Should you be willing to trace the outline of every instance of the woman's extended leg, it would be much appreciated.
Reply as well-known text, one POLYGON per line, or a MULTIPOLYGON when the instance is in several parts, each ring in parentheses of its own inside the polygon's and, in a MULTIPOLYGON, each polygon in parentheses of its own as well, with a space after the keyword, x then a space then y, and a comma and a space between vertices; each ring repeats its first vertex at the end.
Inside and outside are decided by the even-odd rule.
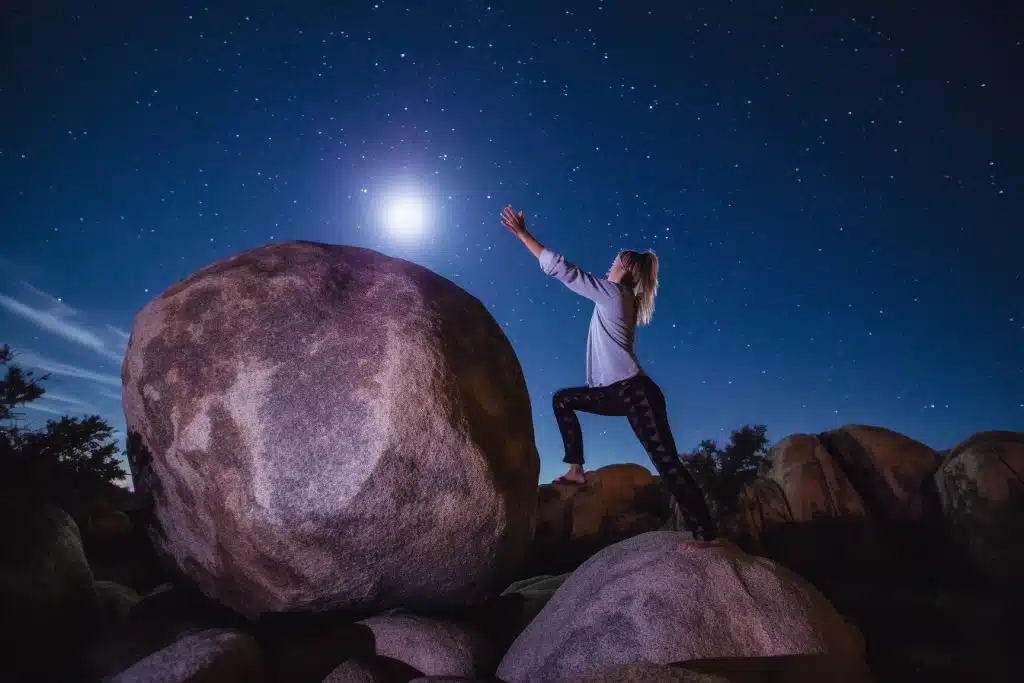
POLYGON ((583 474, 582 467, 584 463, 582 434, 580 424, 576 414, 577 410, 595 414, 620 416, 626 414, 618 399, 617 392, 611 387, 571 387, 556 391, 552 399, 552 405, 563 442, 565 453, 563 461, 570 464, 570 472, 563 478, 583 484, 583 474))
POLYGON ((645 375, 639 375, 622 384, 620 401, 627 407, 627 416, 631 426, 653 462, 667 488, 678 504, 688 530, 699 540, 713 540, 717 534, 702 492, 679 458, 668 421, 663 393, 654 381, 645 375))

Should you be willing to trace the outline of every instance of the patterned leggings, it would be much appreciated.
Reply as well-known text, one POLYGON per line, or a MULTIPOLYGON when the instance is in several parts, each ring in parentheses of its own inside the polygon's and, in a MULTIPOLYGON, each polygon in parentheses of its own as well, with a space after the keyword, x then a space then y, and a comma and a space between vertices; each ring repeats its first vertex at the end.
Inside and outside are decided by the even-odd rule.
POLYGON ((679 458, 668 421, 663 393, 654 381, 645 375, 640 374, 604 387, 576 387, 561 389, 554 394, 552 403, 565 448, 565 463, 584 464, 582 432, 576 411, 608 416, 626 416, 633 430, 651 459, 667 488, 678 504, 686 527, 699 540, 713 540, 716 533, 706 502, 700 489, 679 458))

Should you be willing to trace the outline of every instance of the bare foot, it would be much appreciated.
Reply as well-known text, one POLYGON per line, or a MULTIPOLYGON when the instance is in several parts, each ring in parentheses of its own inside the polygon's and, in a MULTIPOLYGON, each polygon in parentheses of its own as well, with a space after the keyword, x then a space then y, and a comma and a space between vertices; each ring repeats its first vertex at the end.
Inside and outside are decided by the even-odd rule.
POLYGON ((569 468, 568 472, 557 479, 555 483, 566 483, 582 485, 586 483, 585 474, 583 468, 577 465, 574 465, 569 468))

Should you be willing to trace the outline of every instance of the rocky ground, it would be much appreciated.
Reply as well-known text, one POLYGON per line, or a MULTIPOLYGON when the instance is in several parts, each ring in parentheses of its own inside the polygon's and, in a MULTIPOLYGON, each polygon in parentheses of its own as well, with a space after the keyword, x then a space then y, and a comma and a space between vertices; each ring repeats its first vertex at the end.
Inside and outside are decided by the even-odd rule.
POLYGON ((909 524, 877 540, 873 554, 842 539, 871 537, 869 531, 838 518, 767 525, 758 542, 780 561, 768 562, 739 548, 752 541, 737 522, 724 546, 676 552, 689 536, 674 531, 671 511, 655 477, 639 466, 622 465, 591 472, 586 488, 541 485, 537 495, 538 524, 522 578, 478 607, 414 612, 395 609, 373 616, 340 613, 243 616, 185 584, 174 585, 129 514, 107 511, 80 531, 69 517, 24 501, 7 500, 5 514, 25 534, 9 536, 21 550, 21 563, 4 565, 4 587, 18 587, 17 615, 34 614, 7 631, 24 635, 25 653, 56 637, 68 647, 51 647, 48 661, 32 656, 20 673, 25 680, 124 681, 394 681, 429 680, 528 681, 773 681, 856 680, 887 682, 1018 681, 1020 674, 1013 648, 1022 601, 1019 592, 986 578, 990 574, 936 531, 909 524), (806 591, 820 607, 802 612, 757 578, 736 569, 747 565, 788 590, 806 591), (794 615, 809 642, 759 643, 752 634, 736 639, 736 629, 759 623, 753 632, 792 637, 794 615), (799 656, 734 656, 736 652, 762 652, 771 648, 813 651, 799 656), (649 661, 673 664, 653 669, 649 661))
POLYGON ((0 494, 0 524, 5 542, 0 577, 5 639, 0 681, 403 683, 416 680, 522 683, 728 682, 1019 681, 1023 678, 1014 649, 1024 563, 1024 433, 984 431, 943 454, 882 427, 851 425, 819 434, 792 434, 773 446, 770 467, 741 493, 738 515, 721 520, 723 539, 711 545, 691 541, 657 479, 639 465, 621 465, 590 472, 585 487, 540 486, 529 397, 512 346, 479 301, 426 269, 363 249, 298 242, 253 249, 204 268, 151 301, 136 318, 123 369, 129 459, 138 494, 63 511, 23 492, 0 494))

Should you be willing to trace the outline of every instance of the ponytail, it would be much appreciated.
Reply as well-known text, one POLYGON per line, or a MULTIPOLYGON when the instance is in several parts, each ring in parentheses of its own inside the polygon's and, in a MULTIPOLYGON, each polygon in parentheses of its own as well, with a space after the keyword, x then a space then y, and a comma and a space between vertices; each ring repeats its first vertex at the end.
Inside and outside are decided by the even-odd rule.
POLYGON ((634 294, 637 299, 636 315, 638 325, 648 325, 653 315, 658 285, 658 260, 656 254, 651 250, 642 253, 630 250, 625 250, 620 253, 621 262, 629 275, 634 294))

